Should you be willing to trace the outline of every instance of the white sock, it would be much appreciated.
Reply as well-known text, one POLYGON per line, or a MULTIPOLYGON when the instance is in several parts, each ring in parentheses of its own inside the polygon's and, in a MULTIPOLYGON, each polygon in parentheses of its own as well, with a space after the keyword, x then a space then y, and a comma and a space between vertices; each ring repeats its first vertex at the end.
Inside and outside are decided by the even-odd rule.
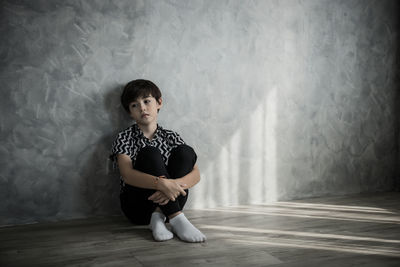
POLYGON ((181 240, 189 242, 202 242, 206 240, 206 239, 205 235, 201 232, 194 226, 193 226, 183 213, 182 213, 169 220, 172 227, 173 232, 176 233, 181 240))
POLYGON ((169 231, 166 227, 165 222, 165 215, 159 212, 153 212, 151 218, 150 224, 149 226, 152 231, 153 236, 156 241, 165 241, 173 238, 173 233, 169 231))

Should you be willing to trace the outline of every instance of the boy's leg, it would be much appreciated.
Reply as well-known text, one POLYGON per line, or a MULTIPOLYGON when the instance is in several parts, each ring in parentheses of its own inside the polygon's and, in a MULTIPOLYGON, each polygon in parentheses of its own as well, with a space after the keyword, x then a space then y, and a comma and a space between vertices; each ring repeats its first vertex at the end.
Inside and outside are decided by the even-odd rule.
MULTIPOLYGON (((157 206, 158 205, 147 199, 155 192, 155 190, 139 188, 134 186, 126 185, 125 192, 121 196, 121 205, 123 210, 126 215, 133 223, 140 224, 149 224, 153 233, 153 237, 158 241, 164 241, 173 238, 173 234, 165 227, 165 215, 156 210, 157 206)), ((157 176, 163 175, 168 176, 168 174, 160 152, 157 148, 151 147, 144 147, 139 153, 135 162, 134 168, 142 172, 157 176)))
MULTIPOLYGON (((171 179, 181 178, 192 171, 197 159, 197 155, 191 147, 186 145, 180 145, 173 149, 172 150, 168 162, 167 170, 169 174, 171 179)), ((166 216, 170 216, 182 210, 188 198, 189 190, 185 189, 186 196, 179 195, 175 201, 169 201, 167 205, 160 206, 160 208, 166 216)))
POLYGON ((151 215, 153 211, 157 208, 151 203, 145 200, 145 194, 139 190, 135 188, 131 188, 127 184, 124 192, 120 194, 120 198, 121 208, 123 212, 132 224, 141 225, 148 225, 150 222, 151 215))
MULTIPOLYGON (((172 178, 179 178, 184 176, 192 171, 197 159, 197 156, 195 152, 190 146, 184 145, 180 145, 172 150, 170 155, 167 169, 169 173, 172 178)), ((205 235, 198 230, 195 226, 194 227, 181 211, 186 203, 188 192, 186 189, 187 194, 185 197, 179 196, 177 200, 179 203, 180 210, 173 213, 169 213, 170 211, 166 212, 175 216, 170 218, 170 223, 174 232, 178 235, 180 239, 189 242, 202 242, 206 240, 205 235)))
POLYGON ((167 170, 171 177, 172 178, 179 178, 184 176, 192 171, 195 164, 197 160, 197 156, 194 150, 190 146, 186 145, 180 145, 171 150, 171 153, 168 162, 167 170))
MULTIPOLYGON (((144 225, 150 223, 151 215, 158 205, 148 200, 148 197, 152 195, 156 190, 140 188, 126 184, 120 197, 121 203, 121 207, 125 215, 129 218, 132 223, 144 225)), ((161 155, 157 148, 151 147, 145 147, 138 153, 134 167, 137 170, 157 176, 164 175, 168 175, 166 168, 161 155)))
MULTIPOLYGON (((180 178, 186 175, 192 171, 195 164, 197 160, 197 156, 194 150, 190 146, 186 145, 179 145, 171 151, 171 154, 169 158, 167 169, 168 172, 173 179, 180 178)), ((187 194, 185 197, 181 196, 178 197, 178 202, 182 210, 188 198, 189 190, 185 190, 187 194)))

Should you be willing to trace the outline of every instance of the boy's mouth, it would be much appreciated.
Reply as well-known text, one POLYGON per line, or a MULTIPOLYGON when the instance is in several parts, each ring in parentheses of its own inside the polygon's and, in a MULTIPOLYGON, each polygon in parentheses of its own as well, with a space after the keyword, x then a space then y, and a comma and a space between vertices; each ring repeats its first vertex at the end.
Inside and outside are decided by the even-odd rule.
POLYGON ((142 118, 145 117, 149 116, 149 114, 142 114, 142 118))

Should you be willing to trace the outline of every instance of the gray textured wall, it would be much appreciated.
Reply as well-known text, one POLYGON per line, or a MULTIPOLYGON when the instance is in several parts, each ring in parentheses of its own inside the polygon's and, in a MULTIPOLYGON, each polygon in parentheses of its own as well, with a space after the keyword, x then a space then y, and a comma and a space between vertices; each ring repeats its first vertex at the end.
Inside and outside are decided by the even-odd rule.
POLYGON ((395 108, 396 90, 399 86, 398 67, 399 22, 397 1, 336 1, 330 0, 288 1, 87 1, 72 1, 2 1, 0 21, 1 135, 0 156, 0 224, 13 224, 119 213, 118 192, 118 174, 110 172, 107 157, 112 141, 118 131, 128 126, 130 121, 119 105, 119 95, 124 84, 134 78, 150 78, 163 89, 165 105, 160 114, 160 124, 181 133, 185 140, 197 150, 203 180, 192 192, 188 207, 203 207, 266 202, 274 200, 394 189, 396 169, 398 162, 398 112, 395 108))

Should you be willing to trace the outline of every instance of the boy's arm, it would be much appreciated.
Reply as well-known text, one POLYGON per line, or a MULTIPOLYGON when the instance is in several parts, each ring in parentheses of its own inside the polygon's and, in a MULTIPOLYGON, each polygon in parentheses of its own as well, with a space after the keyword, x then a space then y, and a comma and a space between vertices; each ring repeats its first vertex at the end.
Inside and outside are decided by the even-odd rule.
POLYGON ((195 164, 192 171, 186 175, 180 178, 175 179, 179 184, 184 185, 183 188, 183 189, 187 189, 192 187, 197 184, 200 180, 200 172, 198 166, 195 164))
MULTIPOLYGON (((196 164, 192 171, 188 174, 180 178, 173 180, 178 182, 178 184, 180 184, 183 189, 187 189, 191 187, 192 187, 199 182, 200 178, 200 173, 198 168, 196 164)), ((162 192, 158 191, 151 195, 148 199, 150 200, 161 205, 164 205, 168 203, 168 200, 166 200, 162 192)))
POLYGON ((156 176, 144 173, 137 170, 133 169, 132 164, 132 160, 128 155, 122 154, 118 154, 117 157, 118 163, 118 167, 121 175, 125 183, 133 186, 142 188, 158 190, 164 193, 170 200, 175 201, 175 198, 181 194, 186 196, 186 193, 183 188, 177 180, 163 179, 157 179, 156 176))

